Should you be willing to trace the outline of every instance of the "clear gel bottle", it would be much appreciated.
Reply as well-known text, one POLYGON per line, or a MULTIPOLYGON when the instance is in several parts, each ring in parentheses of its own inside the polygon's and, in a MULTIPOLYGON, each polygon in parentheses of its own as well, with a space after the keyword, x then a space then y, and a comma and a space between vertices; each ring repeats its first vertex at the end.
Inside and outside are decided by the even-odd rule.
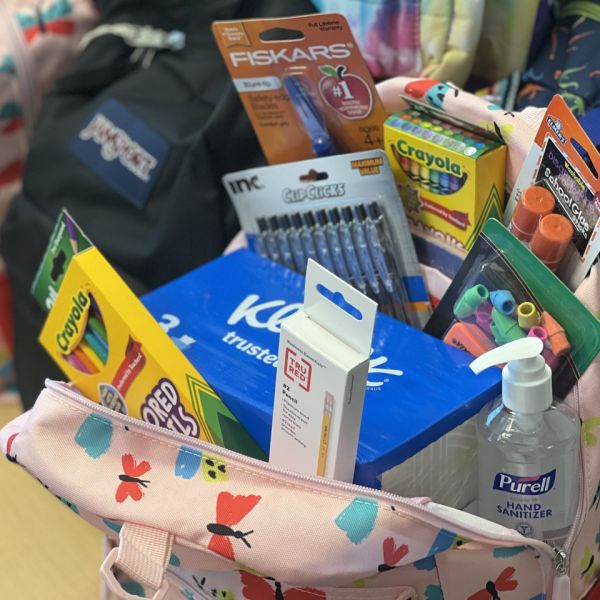
POLYGON ((553 404, 552 387, 552 372, 540 355, 543 349, 543 341, 529 336, 485 353, 470 364, 475 374, 493 365, 506 363, 502 372, 502 397, 480 415, 478 424, 479 502, 480 516, 518 531, 523 535, 544 541, 557 548, 562 547, 575 517, 578 500, 579 441, 580 431, 579 419, 564 405, 553 404))

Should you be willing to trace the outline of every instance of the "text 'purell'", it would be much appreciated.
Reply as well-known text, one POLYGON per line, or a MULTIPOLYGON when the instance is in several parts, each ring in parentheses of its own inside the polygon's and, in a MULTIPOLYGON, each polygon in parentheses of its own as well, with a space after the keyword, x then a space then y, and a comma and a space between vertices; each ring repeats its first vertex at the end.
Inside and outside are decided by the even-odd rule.
POLYGON ((497 490, 515 494, 526 495, 540 495, 549 492, 554 486, 556 475, 556 469, 545 474, 533 477, 529 476, 521 476, 508 474, 501 472, 496 474, 494 482, 493 488, 497 490))

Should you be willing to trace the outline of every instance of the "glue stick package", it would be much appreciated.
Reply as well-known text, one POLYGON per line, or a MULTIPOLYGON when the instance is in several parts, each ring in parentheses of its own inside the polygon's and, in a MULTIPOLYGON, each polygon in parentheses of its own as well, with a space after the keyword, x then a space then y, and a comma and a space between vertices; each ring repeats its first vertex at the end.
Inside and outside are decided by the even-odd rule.
POLYGON ((431 310, 405 213, 388 160, 382 150, 365 151, 250 169, 224 175, 223 183, 234 205, 250 248, 259 254, 300 273, 305 274, 308 259, 314 260, 378 303, 379 310, 421 329, 428 320, 431 310))
POLYGON ((435 336, 456 347, 478 356, 498 346, 526 337, 537 337, 544 342, 543 357, 553 373, 553 387, 557 396, 563 398, 580 377, 600 350, 600 322, 551 271, 497 220, 493 219, 487 223, 450 287, 425 327, 425 332, 435 336))
POLYGON ((598 173, 600 169, 600 155, 579 123, 560 96, 555 96, 549 106, 509 199, 504 217, 505 224, 542 262, 573 290, 581 283, 600 252, 600 179, 598 173))

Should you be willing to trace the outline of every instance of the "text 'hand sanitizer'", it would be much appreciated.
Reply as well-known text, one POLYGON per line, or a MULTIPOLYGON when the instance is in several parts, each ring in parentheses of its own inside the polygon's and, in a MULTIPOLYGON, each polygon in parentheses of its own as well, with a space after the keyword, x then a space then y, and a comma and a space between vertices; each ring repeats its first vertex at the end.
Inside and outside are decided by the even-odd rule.
POLYGON ((566 406, 552 404, 552 372, 540 355, 543 349, 543 342, 537 338, 528 337, 504 345, 484 354, 472 362, 470 367, 476 374, 493 365, 507 363, 502 372, 502 392, 501 403, 495 402, 490 410, 484 409, 479 418, 478 426, 479 494, 479 514, 483 517, 518 531, 523 535, 544 541, 556 547, 562 547, 574 519, 578 500, 579 439, 580 431, 579 421, 566 406))

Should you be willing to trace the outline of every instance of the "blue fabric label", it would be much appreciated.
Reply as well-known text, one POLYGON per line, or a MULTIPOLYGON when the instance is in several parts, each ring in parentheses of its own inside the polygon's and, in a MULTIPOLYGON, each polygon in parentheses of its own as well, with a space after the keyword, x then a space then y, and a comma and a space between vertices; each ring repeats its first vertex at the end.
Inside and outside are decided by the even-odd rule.
POLYGON ((116 100, 110 99, 101 105, 71 141, 70 150, 110 186, 139 208, 144 207, 155 184, 170 148, 168 143, 142 120, 116 100))

